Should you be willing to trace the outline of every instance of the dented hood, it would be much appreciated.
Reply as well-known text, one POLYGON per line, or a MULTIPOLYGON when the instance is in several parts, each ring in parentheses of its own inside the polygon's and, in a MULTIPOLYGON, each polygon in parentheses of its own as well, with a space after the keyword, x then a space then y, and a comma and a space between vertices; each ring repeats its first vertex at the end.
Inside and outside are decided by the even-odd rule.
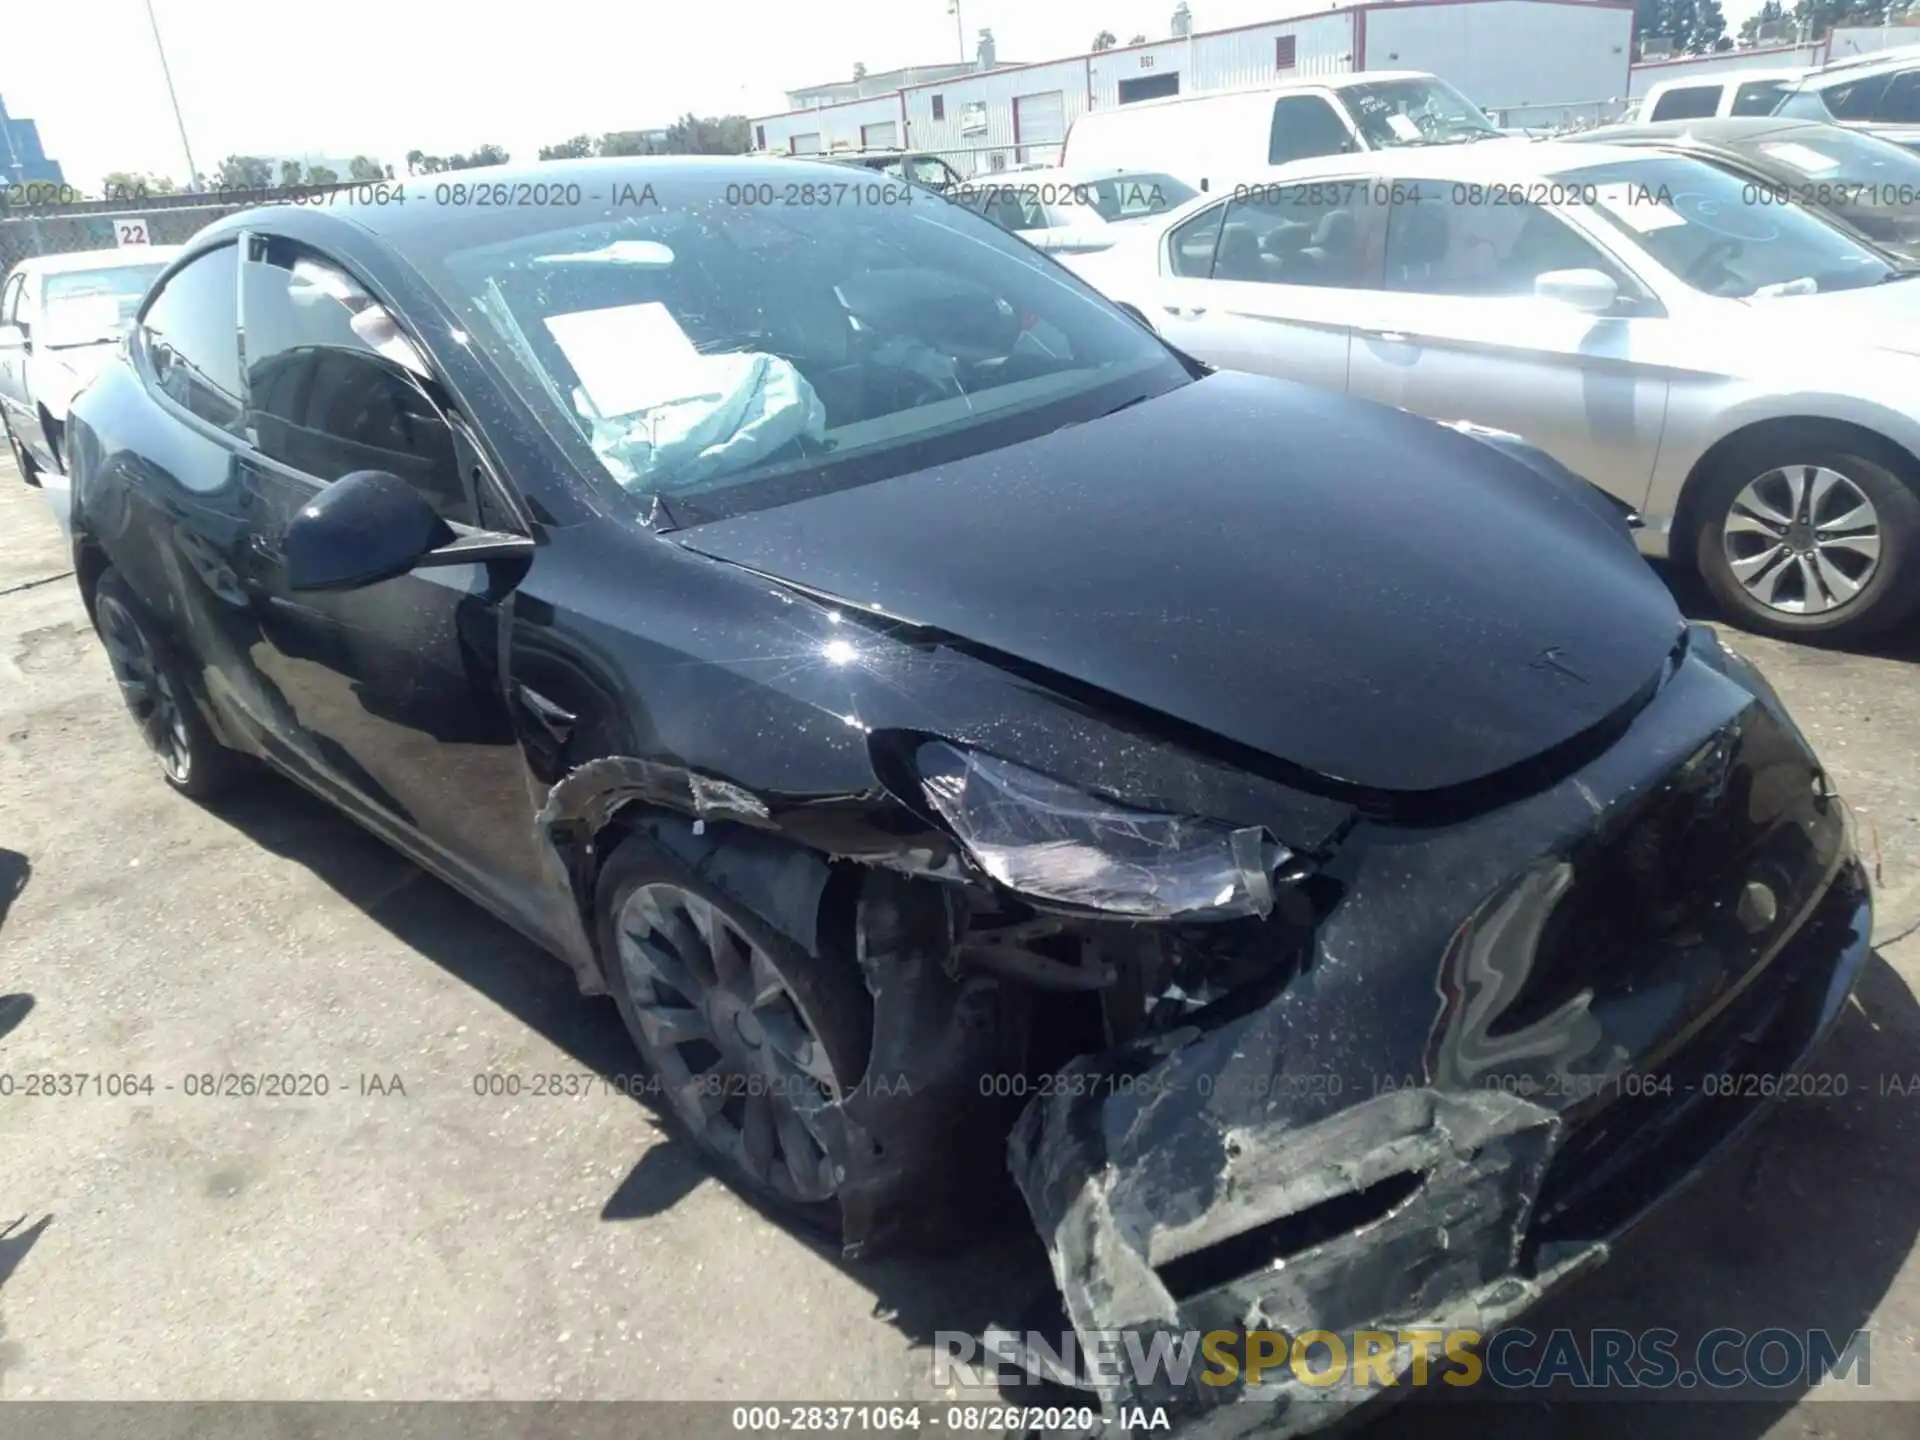
POLYGON ((682 530, 673 537, 690 548, 975 643, 1333 780, 1386 791, 1426 791, 1461 785, 1520 764, 1645 701, 1682 625, 1676 608, 1622 531, 1582 497, 1480 442, 1395 410, 1258 376, 1218 374, 1096 421, 936 467, 682 530))

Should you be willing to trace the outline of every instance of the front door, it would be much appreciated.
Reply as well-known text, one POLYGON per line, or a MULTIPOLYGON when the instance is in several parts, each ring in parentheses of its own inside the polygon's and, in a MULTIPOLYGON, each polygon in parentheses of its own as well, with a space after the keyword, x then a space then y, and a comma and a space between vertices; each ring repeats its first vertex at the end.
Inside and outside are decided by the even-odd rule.
POLYGON ((285 740, 315 778, 372 819, 409 834, 470 887, 529 911, 544 884, 532 819, 537 806, 506 698, 502 659, 516 573, 506 561, 426 570, 347 592, 294 592, 287 587, 281 545, 287 524, 326 485, 355 470, 388 470, 416 486, 451 523, 477 524, 479 465, 438 385, 364 341, 351 322, 372 300, 339 266, 276 237, 252 236, 242 265, 241 306, 247 431, 254 444, 242 465, 249 529, 245 562, 259 620, 258 672, 289 721, 285 740))
POLYGON ((1644 504, 1664 422, 1668 390, 1667 369, 1659 363, 1665 320, 1652 296, 1561 217, 1533 204, 1466 204, 1466 187, 1434 184, 1395 205, 1387 228, 1384 286, 1361 297, 1351 312, 1355 325, 1348 384, 1354 394, 1443 421, 1463 419, 1515 433, 1546 450, 1569 468, 1634 506, 1644 504), (1614 312, 1595 316, 1534 295, 1534 280, 1542 272, 1579 269, 1599 270, 1615 279, 1622 293, 1614 312))

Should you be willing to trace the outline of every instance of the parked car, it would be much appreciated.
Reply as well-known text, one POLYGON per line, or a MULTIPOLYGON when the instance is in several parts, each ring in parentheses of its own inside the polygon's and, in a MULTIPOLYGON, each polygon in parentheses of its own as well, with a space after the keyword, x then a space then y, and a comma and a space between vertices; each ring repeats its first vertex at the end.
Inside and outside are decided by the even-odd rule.
POLYGON ((64 474, 64 426, 70 400, 111 355, 148 283, 164 269, 178 247, 146 246, 39 256, 20 261, 0 285, 0 415, 18 472, 28 484, 38 484, 42 471, 64 474))
POLYGON ((1920 148, 1920 47, 1907 46, 1835 62, 1807 75, 1787 88, 1773 112, 1782 117, 1838 124, 1874 135, 1909 148, 1920 148))
POLYGON ((1771 114, 1789 87, 1808 72, 1806 67, 1759 67, 1715 74, 1703 74, 1654 84, 1638 105, 1634 118, 1648 123, 1734 116, 1763 116, 1771 114))
POLYGON ((897 150, 846 150, 804 157, 811 162, 822 160, 872 170, 896 179, 905 179, 941 192, 961 182, 962 177, 954 167, 938 155, 897 150))
POLYGON ((1503 141, 1352 156, 1295 168, 1292 182, 1248 185, 1182 207, 1097 253, 1066 258, 1182 350, 1214 365, 1292 378, 1443 419, 1463 418, 1521 434, 1643 514, 1642 549, 1696 566, 1730 615, 1754 629, 1787 636, 1855 637, 1903 620, 1920 602, 1920 409, 1920 287, 1894 259, 1793 204, 1759 203, 1739 176, 1687 156, 1589 143, 1503 141))
POLYGON ((1225 179, 1254 179, 1264 168, 1303 159, 1368 150, 1494 138, 1500 133, 1487 114, 1439 77, 1421 72, 1365 71, 1246 91, 1209 93, 1141 102, 1083 114, 1068 127, 1062 164, 1065 168, 1130 168, 1168 172, 1205 191, 1225 179))
MULTIPOLYGON (((1193 364, 1038 252, 957 205, 740 207, 728 193, 789 178, 797 161, 579 161, 501 175, 657 200, 571 210, 353 205, 252 209, 203 229, 143 304, 129 346, 73 406, 76 578, 126 702, 172 787, 203 796, 265 761, 564 957, 588 994, 611 993, 670 1116, 742 1188, 834 1226, 856 1250, 976 1220, 1011 1165, 1081 1326, 1207 1328, 1224 1306, 1280 1326, 1502 1322, 1694 1170, 1776 1087, 1702 1099, 1700 1076, 1791 1071, 1844 1003, 1867 952, 1872 906, 1826 773, 1764 679, 1679 611, 1636 552, 1617 506, 1537 453, 1347 397, 1193 364), (1275 1266, 1274 1221, 1298 1211, 1312 1240, 1275 1266), (1180 1186, 1184 1240, 1166 1239, 1165 1187, 1180 1186)), ((1154 1403, 1198 1411, 1230 1397, 1195 1380, 1154 1403)))
POLYGON ((1126 225, 1163 213, 1198 196, 1198 190, 1169 175, 1148 172, 1044 169, 980 176, 947 190, 947 197, 978 212, 997 225, 1045 250, 1105 247, 1112 240, 1111 226, 1126 225))
POLYGON ((1800 204, 1910 263, 1920 264, 1920 154, 1870 135, 1820 122, 1764 117, 1613 126, 1574 137, 1583 142, 1641 146, 1690 155, 1730 171, 1747 182, 1742 194, 1748 203, 1763 206, 1784 201, 1800 204))

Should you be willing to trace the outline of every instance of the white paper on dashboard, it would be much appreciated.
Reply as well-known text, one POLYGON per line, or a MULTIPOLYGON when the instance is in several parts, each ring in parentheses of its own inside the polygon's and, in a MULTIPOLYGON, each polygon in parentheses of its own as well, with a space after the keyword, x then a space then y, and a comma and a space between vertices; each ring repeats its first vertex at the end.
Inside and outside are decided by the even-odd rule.
POLYGON ((544 323, 572 366, 591 404, 604 417, 633 414, 674 401, 690 398, 709 377, 702 375, 696 348, 662 303, 651 302, 549 316, 544 323))
POLYGON ((1637 232, 1645 234, 1687 223, 1686 217, 1654 198, 1652 192, 1622 182, 1598 187, 1595 197, 1610 213, 1637 232))
POLYGON ((1840 161, 1797 142, 1767 142, 1758 147, 1766 154, 1806 174, 1823 175, 1831 172, 1839 167, 1840 161))
POLYGON ((1386 116, 1386 123, 1397 138, 1408 141, 1422 139, 1422 133, 1416 123, 1405 114, 1397 112, 1386 116))

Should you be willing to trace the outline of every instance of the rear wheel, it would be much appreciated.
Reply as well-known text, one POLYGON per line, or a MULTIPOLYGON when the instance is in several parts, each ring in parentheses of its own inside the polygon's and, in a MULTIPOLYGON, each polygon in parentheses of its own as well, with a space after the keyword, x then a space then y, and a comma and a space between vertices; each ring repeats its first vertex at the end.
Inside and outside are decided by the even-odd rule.
POLYGON ((94 594, 94 618, 125 705, 170 787, 193 798, 206 798, 228 788, 248 771, 247 758, 217 742, 197 709, 180 666, 146 618, 141 605, 114 569, 102 573, 94 594))
POLYGON ((827 1107, 851 1093, 864 1073, 871 1034, 871 1003, 850 958, 810 954, 641 836, 633 836, 616 849, 599 878, 596 901, 599 937, 617 1007, 674 1117, 705 1156, 740 1187, 825 1228, 837 1225, 839 1179, 824 1141, 827 1107))
POLYGON ((1920 602, 1920 498, 1909 481, 1878 459, 1826 443, 1786 441, 1736 454, 1709 483, 1695 552, 1699 570, 1725 611, 1744 627, 1785 638, 1851 640, 1876 632, 1908 616, 1920 602))

